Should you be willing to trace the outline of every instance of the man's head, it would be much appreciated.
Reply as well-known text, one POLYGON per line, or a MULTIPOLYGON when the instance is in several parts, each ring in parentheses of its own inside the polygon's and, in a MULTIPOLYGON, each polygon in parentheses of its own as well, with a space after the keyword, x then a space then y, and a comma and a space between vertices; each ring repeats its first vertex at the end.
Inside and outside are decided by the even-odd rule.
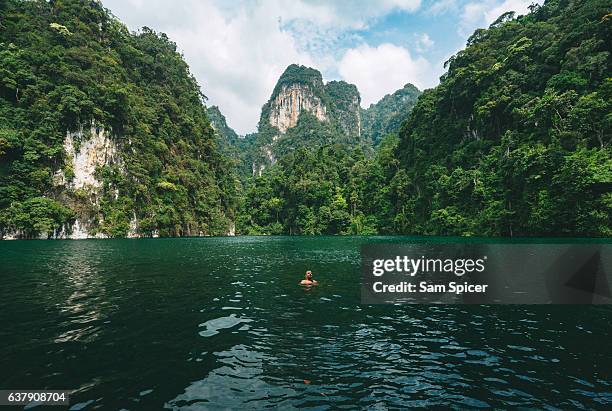
POLYGON ((306 271, 306 274, 305 275, 306 279, 311 280, 312 278, 312 272, 310 271, 306 271))

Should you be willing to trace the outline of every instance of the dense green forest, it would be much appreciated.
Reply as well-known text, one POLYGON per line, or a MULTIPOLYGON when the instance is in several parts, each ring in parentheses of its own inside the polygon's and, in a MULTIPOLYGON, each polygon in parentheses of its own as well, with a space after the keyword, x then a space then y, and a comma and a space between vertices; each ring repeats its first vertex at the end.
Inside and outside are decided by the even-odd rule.
POLYGON ((74 229, 76 221, 88 225, 89 235, 209 235, 238 234, 377 234, 531 236, 537 235, 612 236, 612 80, 611 76, 612 14, 608 1, 547 1, 543 6, 533 5, 528 16, 501 15, 489 28, 476 30, 464 49, 449 60, 439 86, 422 93, 410 84, 362 110, 358 88, 341 80, 324 83, 320 71, 290 64, 263 106, 257 132, 242 138, 230 128, 218 107, 205 107, 206 99, 175 46, 166 36, 145 28, 132 34, 98 2, 9 0, 0 3, 0 235, 15 233, 22 237, 51 236, 74 229), (92 134, 119 153, 97 165, 94 178, 101 184, 83 187, 74 184, 83 168, 75 154, 92 134))
POLYGON ((392 231, 393 216, 391 192, 387 183, 391 178, 397 162, 393 150, 397 145, 397 136, 390 135, 381 144, 374 157, 367 158, 362 148, 336 144, 324 144, 313 147, 302 147, 284 156, 273 166, 260 176, 255 176, 247 181, 236 227, 241 234, 354 234, 365 235, 392 231))
MULTIPOLYGON (((365 127, 375 144, 383 135, 388 135, 374 157, 339 144, 313 144, 282 159, 267 174, 256 178, 247 186, 245 206, 239 215, 238 227, 243 233, 344 234, 387 234, 522 236, 543 235, 610 236, 612 205, 612 83, 610 63, 612 15, 607 1, 597 0, 587 2, 549 1, 543 6, 533 5, 528 15, 515 18, 512 12, 504 14, 487 29, 477 30, 470 38, 466 48, 450 59, 439 86, 422 94, 413 110, 410 102, 403 110, 403 115, 387 109, 385 98, 363 115, 365 127), (402 123, 398 138, 393 136, 402 123)), ((394 94, 419 92, 408 87, 394 94)))
POLYGON ((8 0, 0 3, 0 232, 18 232, 24 236, 51 235, 70 225, 78 218, 87 221, 91 234, 101 233, 110 236, 125 236, 132 220, 136 220, 138 232, 147 236, 156 232, 163 235, 226 234, 234 218, 237 185, 231 162, 219 153, 203 102, 205 98, 173 43, 163 34, 158 34, 145 27, 137 34, 132 34, 96 1, 65 0, 61 1, 30 1, 8 0), (95 191, 69 188, 74 169, 63 148, 66 133, 91 127, 108 132, 120 152, 118 162, 102 166, 95 172, 103 187, 95 191), (69 182, 61 187, 53 183, 53 176, 59 169, 69 182))
POLYGON ((541 6, 533 5, 528 15, 514 18, 512 13, 504 14, 486 30, 478 30, 469 38, 467 47, 447 62, 447 71, 439 86, 422 94, 400 133, 400 143, 396 154, 402 166, 392 179, 400 189, 393 195, 396 233, 507 236, 545 235, 612 236, 612 80, 611 75, 612 17, 609 0, 579 1, 553 0, 541 6))

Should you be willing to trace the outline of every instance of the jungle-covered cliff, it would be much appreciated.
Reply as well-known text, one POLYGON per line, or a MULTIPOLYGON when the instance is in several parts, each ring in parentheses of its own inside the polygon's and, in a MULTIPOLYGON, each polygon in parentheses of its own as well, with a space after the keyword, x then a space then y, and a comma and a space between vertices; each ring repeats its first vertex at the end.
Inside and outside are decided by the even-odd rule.
POLYGON ((0 4, 0 236, 39 237, 58 236, 62 237, 225 234, 232 231, 236 185, 232 164, 217 150, 213 129, 207 117, 203 94, 173 42, 163 35, 146 28, 132 34, 97 1, 32 1, 6 0, 0 4))
POLYGON ((252 164, 253 175, 261 175, 264 169, 272 165, 283 156, 303 147, 317 147, 323 144, 340 144, 348 146, 357 146, 365 142, 361 137, 360 114, 360 97, 356 86, 342 81, 332 81, 324 84, 321 73, 313 68, 292 64, 282 73, 269 99, 263 106, 253 149, 252 164))

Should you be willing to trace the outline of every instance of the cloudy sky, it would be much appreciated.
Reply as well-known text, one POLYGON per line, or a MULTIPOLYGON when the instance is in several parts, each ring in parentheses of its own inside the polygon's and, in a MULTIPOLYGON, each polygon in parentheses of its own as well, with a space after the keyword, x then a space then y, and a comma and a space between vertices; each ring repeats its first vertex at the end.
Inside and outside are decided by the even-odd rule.
POLYGON ((443 71, 443 63, 464 46, 466 40, 475 28, 485 27, 506 11, 513 10, 523 15, 533 0, 305 0, 103 0, 103 4, 134 32, 144 26, 166 33, 178 45, 208 100, 207 105, 218 105, 230 124, 240 135, 255 131, 262 105, 267 101, 279 76, 290 63, 297 63, 316 68, 323 73, 324 80, 343 80, 357 85, 362 97, 362 106, 366 107, 409 82, 422 89, 435 86, 443 71))

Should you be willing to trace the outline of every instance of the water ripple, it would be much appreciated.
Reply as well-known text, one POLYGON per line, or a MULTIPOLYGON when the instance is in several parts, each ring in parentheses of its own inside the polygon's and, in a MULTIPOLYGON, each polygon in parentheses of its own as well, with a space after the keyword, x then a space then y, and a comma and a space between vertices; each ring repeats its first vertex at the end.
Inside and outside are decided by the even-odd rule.
POLYGON ((74 388, 72 409, 187 410, 212 409, 263 409, 334 408, 401 409, 409 407, 591 409, 612 407, 612 378, 610 372, 611 347, 608 343, 612 321, 610 307, 446 306, 368 306, 359 304, 359 246, 366 241, 401 241, 397 238, 240 238, 27 242, 0 243, 0 273, 4 284, 0 291, 0 340, 3 344, 0 359, 0 387, 74 388), (296 285, 306 268, 313 270, 321 285, 307 290, 296 285))

